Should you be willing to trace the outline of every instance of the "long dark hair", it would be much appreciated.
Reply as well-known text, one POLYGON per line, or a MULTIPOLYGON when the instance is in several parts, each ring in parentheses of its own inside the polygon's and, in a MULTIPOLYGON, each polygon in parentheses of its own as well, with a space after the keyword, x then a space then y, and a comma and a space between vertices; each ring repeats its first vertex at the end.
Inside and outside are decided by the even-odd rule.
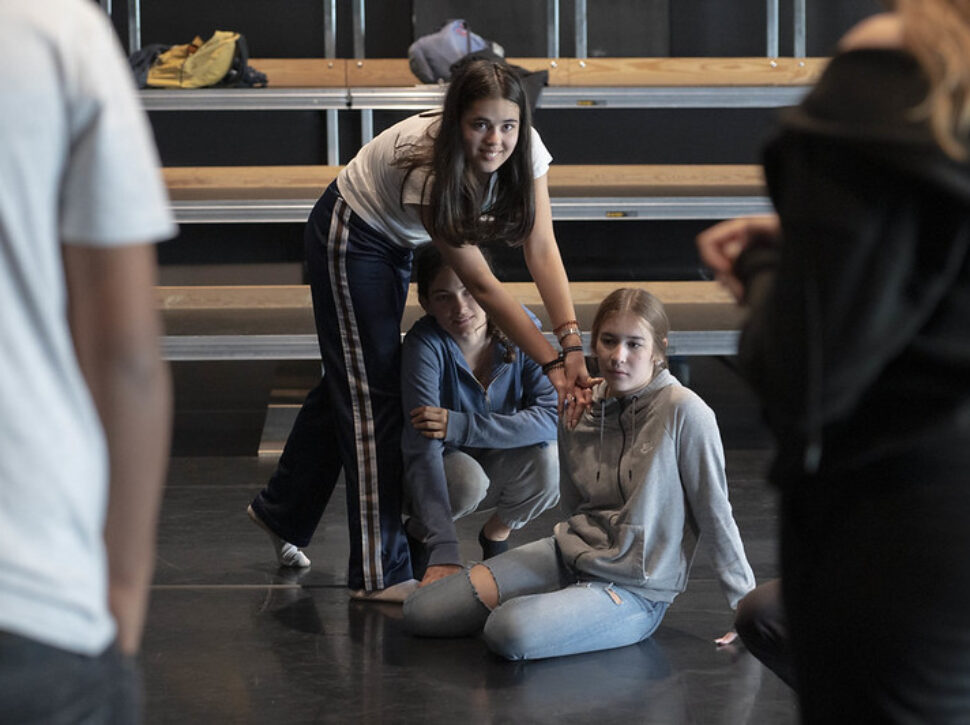
POLYGON ((430 143, 403 148, 393 164, 406 170, 405 179, 417 169, 424 168, 430 171, 422 198, 427 198, 429 210, 424 220, 432 237, 454 246, 502 241, 511 245, 521 244, 532 231, 535 214, 531 141, 531 111, 525 90, 513 70, 502 60, 472 59, 455 67, 437 129, 431 132, 430 143), (519 134, 516 146, 508 160, 497 170, 496 197, 484 212, 480 207, 484 190, 476 176, 467 171, 462 138, 461 117, 470 106, 481 99, 501 98, 516 104, 519 109, 519 134))
MULTIPOLYGON (((428 300, 432 283, 442 269, 450 267, 445 262, 440 252, 431 244, 426 244, 416 253, 413 266, 412 279, 416 282, 419 298, 428 300)), ((509 364, 515 360, 515 347, 506 335, 493 324, 486 314, 487 323, 486 334, 496 342, 503 346, 503 360, 509 364)), ((482 253, 491 268, 491 263, 489 256, 483 248, 482 253)))

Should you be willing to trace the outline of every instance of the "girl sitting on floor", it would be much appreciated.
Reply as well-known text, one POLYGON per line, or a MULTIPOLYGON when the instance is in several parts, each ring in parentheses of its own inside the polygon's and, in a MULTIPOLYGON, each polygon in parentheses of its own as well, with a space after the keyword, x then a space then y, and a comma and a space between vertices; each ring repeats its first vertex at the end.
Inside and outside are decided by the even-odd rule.
POLYGON ((713 412, 696 394, 681 385, 666 369, 668 319, 660 301, 641 289, 618 289, 603 300, 592 326, 593 351, 604 380, 593 389, 593 403, 572 430, 560 423, 559 438, 561 505, 568 518, 556 525, 552 536, 513 549, 455 576, 447 577, 416 591, 404 603, 404 621, 408 631, 421 636, 449 637, 470 636, 482 631, 489 649, 508 659, 535 659, 614 648, 642 641, 655 631, 672 600, 685 588, 696 545, 700 541, 708 551, 731 608, 755 585, 728 499, 722 444, 713 412))

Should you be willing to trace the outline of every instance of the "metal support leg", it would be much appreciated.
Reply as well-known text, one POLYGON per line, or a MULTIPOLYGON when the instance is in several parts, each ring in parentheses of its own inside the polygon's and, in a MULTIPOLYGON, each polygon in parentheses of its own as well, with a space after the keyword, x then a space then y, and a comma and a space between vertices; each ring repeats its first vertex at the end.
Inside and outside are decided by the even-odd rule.
POLYGON ((329 58, 336 58, 336 0, 323 0, 324 32, 324 57, 329 58))
POLYGON ((806 0, 794 0, 794 7, 793 11, 794 17, 794 57, 801 58, 806 57, 806 40, 807 36, 806 17, 806 0))
POLYGON ((338 111, 335 109, 328 109, 325 112, 327 147, 327 164, 331 166, 336 166, 340 164, 339 145, 339 122, 338 111))
POLYGON ((141 49, 141 28, 140 5, 140 0, 128 0, 128 54, 136 52, 141 49))
POLYGON ((361 127, 361 144, 362 146, 372 140, 374 134, 373 131, 373 111, 370 109, 363 109, 360 111, 361 117, 360 121, 361 127))
POLYGON ((365 0, 354 0, 353 5, 354 48, 354 58, 365 58, 365 0))
MULTIPOLYGON (((331 166, 339 165, 340 161, 339 146, 339 117, 336 109, 328 109, 325 113, 327 157, 327 164, 331 166)), ((328 58, 336 58, 336 0, 323 0, 324 30, 324 55, 328 58)))
POLYGON ((559 53, 560 22, 559 7, 559 0, 547 0, 547 56, 550 58, 559 58, 559 53))
POLYGON ((773 58, 779 57, 779 4, 778 0, 767 0, 767 21, 766 25, 767 37, 767 56, 773 58))
POLYGON ((587 3, 586 0, 575 0, 575 58, 586 58, 588 54, 588 49, 587 3))

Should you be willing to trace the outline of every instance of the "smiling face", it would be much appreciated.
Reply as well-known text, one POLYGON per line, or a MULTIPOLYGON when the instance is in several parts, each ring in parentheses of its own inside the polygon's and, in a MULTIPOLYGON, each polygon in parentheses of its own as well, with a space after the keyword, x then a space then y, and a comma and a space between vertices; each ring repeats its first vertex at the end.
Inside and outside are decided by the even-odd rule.
POLYGON ((430 284, 427 297, 420 298, 421 305, 460 346, 481 341, 485 337, 487 321, 485 312, 450 267, 442 267, 430 284))
POLYGON ((658 361, 663 357, 655 351, 653 330, 643 318, 633 312, 621 311, 609 316, 602 322, 595 341, 594 350, 599 362, 599 373, 606 381, 611 395, 619 397, 643 387, 651 381, 657 368, 658 361))
POLYGON ((463 146, 466 163, 480 178, 484 179, 499 168, 512 154, 518 141, 520 122, 519 107, 511 101, 498 97, 480 99, 471 104, 461 116, 461 126, 463 146))

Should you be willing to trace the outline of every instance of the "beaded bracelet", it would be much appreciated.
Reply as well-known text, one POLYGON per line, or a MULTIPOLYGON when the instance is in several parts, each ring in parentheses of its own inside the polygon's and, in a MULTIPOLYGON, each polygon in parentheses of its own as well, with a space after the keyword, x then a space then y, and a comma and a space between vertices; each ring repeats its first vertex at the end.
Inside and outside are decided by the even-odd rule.
POLYGON ((578 327, 579 323, 577 320, 568 320, 553 329, 553 333, 558 336, 561 330, 568 327, 578 327))
POLYGON ((564 368, 564 360, 561 354, 559 356, 541 366, 542 373, 548 375, 548 373, 557 368, 564 368))
POLYGON ((562 349, 562 356, 564 359, 566 355, 573 352, 583 352, 584 350, 583 345, 575 345, 571 346, 564 346, 562 349))

